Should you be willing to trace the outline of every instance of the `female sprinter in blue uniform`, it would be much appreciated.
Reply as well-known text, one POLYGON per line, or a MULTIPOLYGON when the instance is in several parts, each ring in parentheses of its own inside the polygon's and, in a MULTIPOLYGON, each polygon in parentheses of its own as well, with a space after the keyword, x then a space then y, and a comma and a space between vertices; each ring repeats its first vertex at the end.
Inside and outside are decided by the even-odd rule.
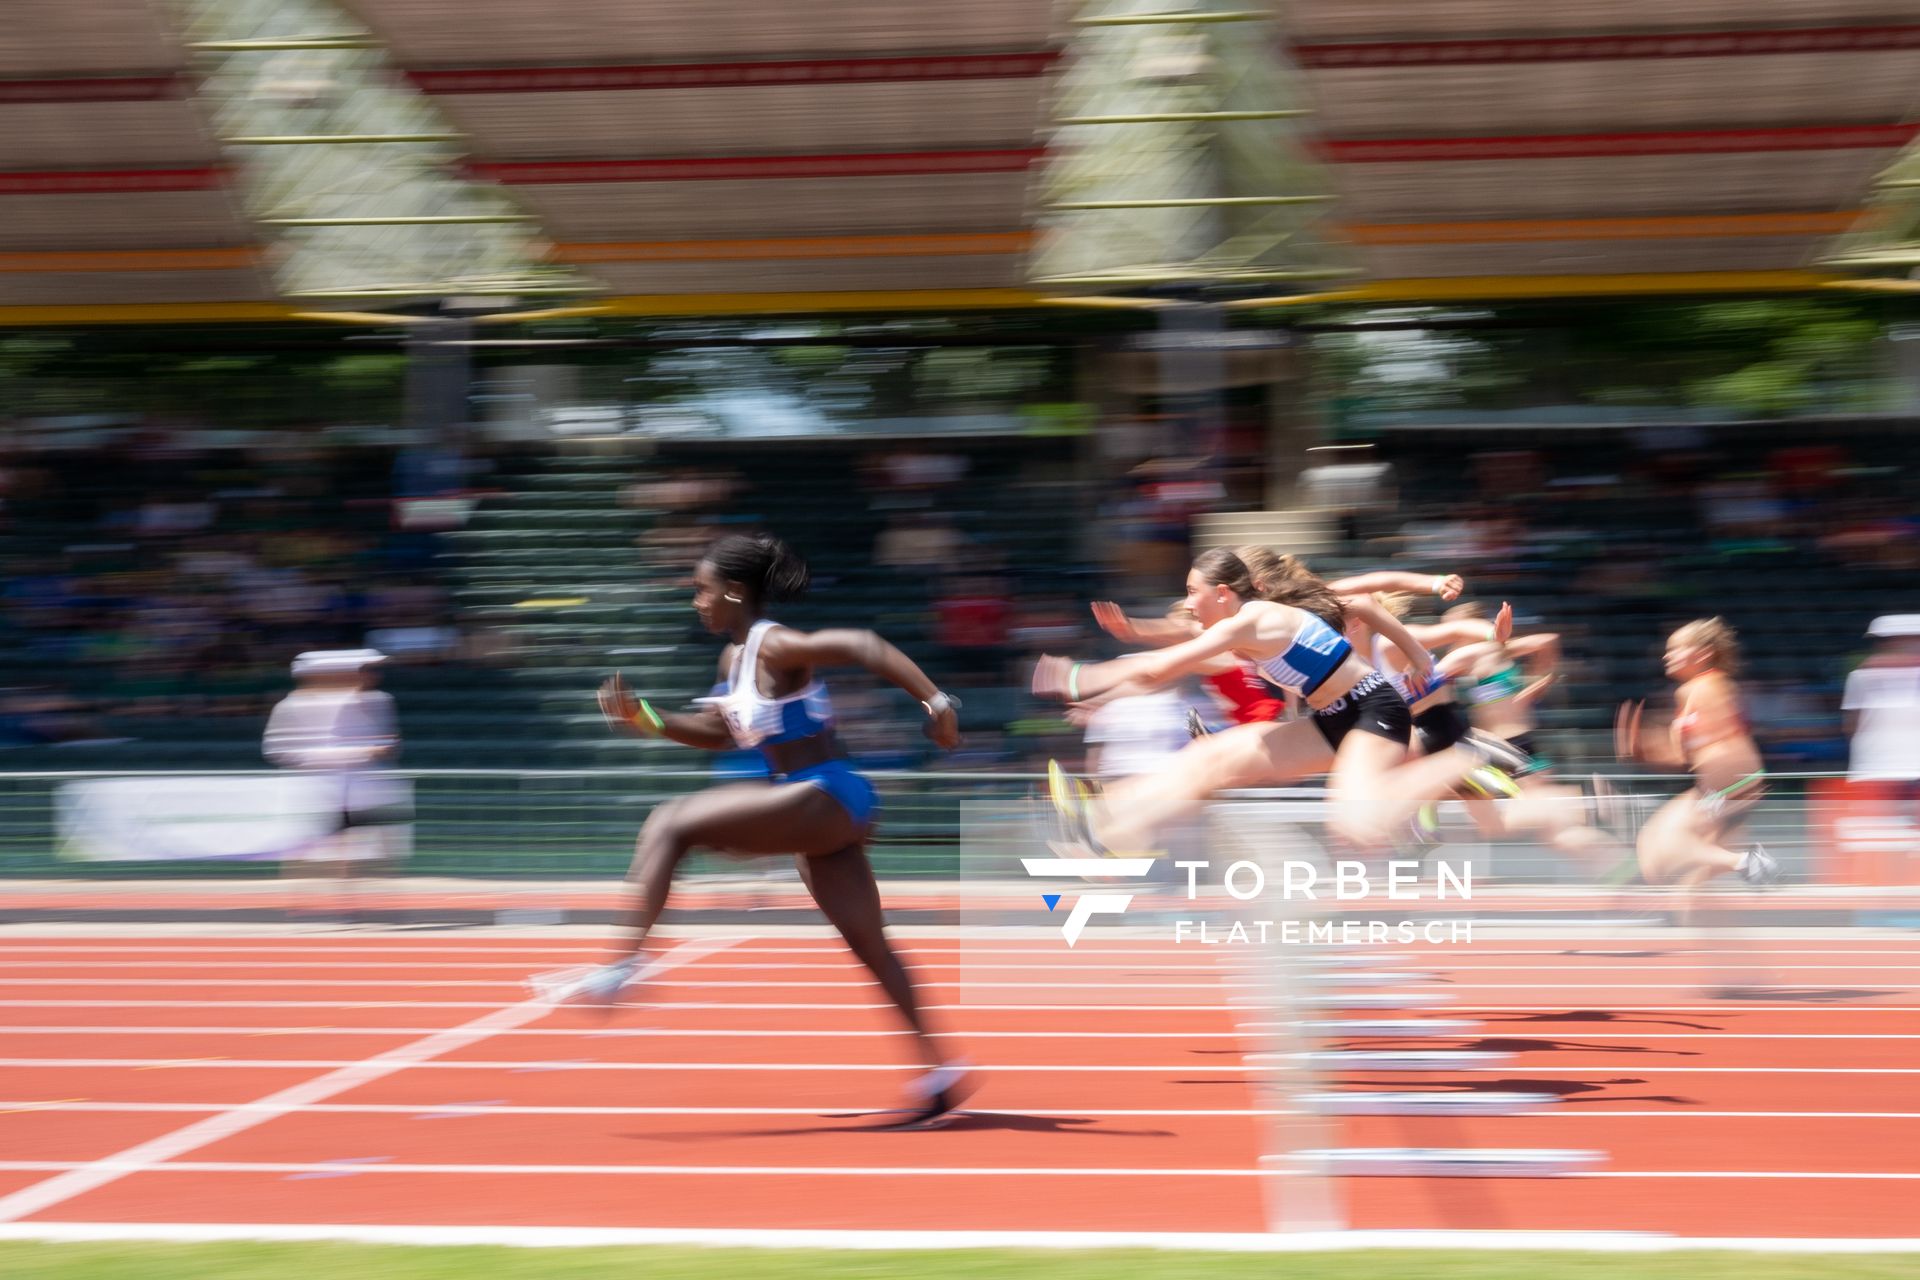
POLYGON ((711 546, 695 570, 693 608, 707 630, 731 638, 719 661, 720 685, 690 713, 663 712, 632 696, 616 674, 599 689, 600 708, 612 726, 706 750, 759 749, 773 775, 771 781, 727 784, 661 804, 642 826, 631 873, 638 889, 622 954, 559 995, 609 1003, 638 975, 640 948, 664 907, 677 865, 696 847, 737 855, 796 854, 800 875, 822 912, 877 980, 910 1027, 929 1071, 910 1085, 916 1105, 906 1124, 923 1123, 946 1114, 960 1101, 964 1067, 945 1063, 921 1012, 913 983, 885 935, 880 895, 866 852, 877 800, 872 784, 850 766, 834 732, 831 704, 817 667, 860 666, 906 691, 927 710, 927 736, 947 750, 960 743, 955 700, 942 693, 914 662, 874 632, 861 630, 795 631, 764 617, 766 605, 799 598, 810 584, 807 564, 780 540, 765 534, 726 536, 711 546))

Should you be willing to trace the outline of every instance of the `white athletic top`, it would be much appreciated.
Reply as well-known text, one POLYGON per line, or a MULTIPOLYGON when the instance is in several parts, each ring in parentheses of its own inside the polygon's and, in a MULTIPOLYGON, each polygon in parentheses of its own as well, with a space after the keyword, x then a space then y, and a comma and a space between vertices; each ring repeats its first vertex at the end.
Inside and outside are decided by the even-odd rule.
POLYGON ((1857 713, 1858 720, 1851 744, 1850 777, 1856 781, 1920 781, 1920 666, 1862 666, 1848 675, 1843 696, 1843 709, 1857 713))
POLYGON ((777 698, 761 694, 758 687, 759 651, 766 632, 779 624, 767 618, 754 623, 744 644, 736 651, 727 682, 710 697, 695 700, 718 707, 737 745, 744 748, 764 747, 812 736, 831 727, 835 718, 827 688, 817 676, 795 694, 777 698))
POLYGON ((399 741, 392 696, 381 690, 334 690, 296 689, 273 708, 264 736, 263 755, 280 767, 336 774, 343 788, 343 808, 358 811, 396 802, 406 794, 405 784, 379 768, 399 741))

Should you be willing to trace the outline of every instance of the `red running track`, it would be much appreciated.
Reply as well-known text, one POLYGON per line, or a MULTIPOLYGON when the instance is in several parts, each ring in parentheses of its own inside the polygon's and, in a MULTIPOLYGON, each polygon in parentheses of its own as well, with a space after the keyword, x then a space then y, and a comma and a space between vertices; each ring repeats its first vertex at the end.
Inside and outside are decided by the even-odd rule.
MULTIPOLYGON (((878 1133, 913 1068, 889 1011, 836 944, 806 939, 692 943, 642 1006, 614 1017, 521 1007, 525 974, 592 959, 596 941, 464 936, 0 937, 0 1221, 894 1231, 1262 1232, 1286 1215, 1303 1183, 1269 1171, 1283 1120, 1264 1091, 1256 1019, 1227 950, 1092 943, 1070 954, 1047 941, 964 944, 941 940, 909 943, 929 1001, 983 1073, 966 1115, 934 1132, 878 1133)), ((1335 1122, 1341 1146, 1590 1147, 1608 1155, 1594 1175, 1545 1179, 1352 1178, 1336 1184, 1343 1215, 1353 1228, 1648 1231, 1700 1237, 1899 1237, 1911 1234, 1920 1145, 1920 942, 1867 934, 1851 939, 1754 941, 1710 956, 1663 944, 1503 942, 1421 950, 1408 960, 1457 1002, 1430 1015, 1477 1020, 1473 1035, 1439 1042, 1358 1037, 1332 1047, 1474 1047, 1512 1054, 1501 1065, 1439 1072, 1350 1072, 1326 1082, 1334 1088, 1548 1093, 1560 1101, 1540 1114, 1505 1117, 1356 1117, 1335 1122), (1702 987, 1740 987, 1736 998, 1708 998, 1702 987)))

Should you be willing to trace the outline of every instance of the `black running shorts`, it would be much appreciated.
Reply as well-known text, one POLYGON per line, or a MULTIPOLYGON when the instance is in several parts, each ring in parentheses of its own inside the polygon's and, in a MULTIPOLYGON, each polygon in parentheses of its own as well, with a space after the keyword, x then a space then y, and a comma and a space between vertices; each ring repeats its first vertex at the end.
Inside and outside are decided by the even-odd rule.
POLYGON ((1361 678, 1348 693, 1327 706, 1312 713, 1312 720, 1332 748, 1337 749, 1349 732, 1356 729, 1406 745, 1411 741, 1412 719, 1409 707, 1395 688, 1377 672, 1361 678))

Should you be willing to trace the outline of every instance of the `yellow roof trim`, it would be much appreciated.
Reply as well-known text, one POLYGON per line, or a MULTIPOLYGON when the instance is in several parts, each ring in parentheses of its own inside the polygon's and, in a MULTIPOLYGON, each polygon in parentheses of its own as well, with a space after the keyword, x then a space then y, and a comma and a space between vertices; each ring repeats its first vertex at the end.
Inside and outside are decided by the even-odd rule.
MULTIPOLYGON (((1806 270, 1771 270, 1597 275, 1445 277, 1375 281, 1317 294, 1314 301, 1352 305, 1733 293, 1799 292, 1825 288, 1844 280, 1838 275, 1806 270)), ((1019 310, 1048 306, 1048 297, 1033 290, 1013 288, 633 295, 597 299, 592 309, 608 317, 668 317, 914 311, 1019 310)), ((308 308, 277 302, 233 302, 0 306, 0 326, 170 323, 297 322, 308 308)))

